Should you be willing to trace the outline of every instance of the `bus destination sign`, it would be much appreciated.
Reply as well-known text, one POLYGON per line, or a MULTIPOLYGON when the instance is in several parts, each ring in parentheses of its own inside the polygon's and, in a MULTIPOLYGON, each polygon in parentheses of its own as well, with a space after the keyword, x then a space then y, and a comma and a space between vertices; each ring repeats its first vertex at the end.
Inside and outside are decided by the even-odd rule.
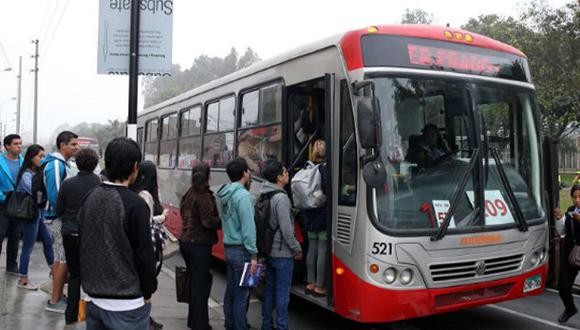
POLYGON ((431 67, 439 67, 442 69, 448 69, 473 72, 474 73, 494 76, 498 74, 501 68, 500 63, 504 62, 498 57, 482 55, 448 49, 408 44, 408 49, 409 61, 411 64, 431 67))

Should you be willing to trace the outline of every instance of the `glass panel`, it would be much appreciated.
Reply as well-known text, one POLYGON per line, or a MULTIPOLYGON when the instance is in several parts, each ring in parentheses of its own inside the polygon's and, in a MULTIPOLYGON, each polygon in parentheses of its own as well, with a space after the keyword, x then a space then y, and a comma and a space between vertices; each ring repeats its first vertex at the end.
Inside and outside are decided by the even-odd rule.
POLYGON ((147 123, 146 130, 147 134, 146 138, 144 159, 152 161, 157 163, 158 139, 158 120, 154 120, 147 123))
POLYGON ((274 126, 256 128, 252 129, 240 130, 238 134, 238 156, 245 158, 251 170, 259 174, 263 162, 270 159, 282 160, 282 129, 281 125, 272 125, 274 126))
MULTIPOLYGON (((539 160, 538 145, 529 94, 510 90, 505 88, 495 88, 483 86, 478 89, 477 98, 477 108, 481 112, 484 137, 484 142, 488 142, 489 149, 495 149, 499 155, 500 161, 525 218, 529 220, 540 218, 543 214, 540 195, 539 160)), ((498 167, 489 151, 487 155, 486 164, 490 164, 486 169, 487 176, 486 185, 486 223, 490 225, 497 224, 513 223, 515 215, 514 205, 508 199, 505 187, 502 183, 499 176, 498 167)))
POLYGON ((188 110, 181 113, 181 119, 180 132, 180 136, 184 137, 189 135, 189 128, 190 116, 191 110, 188 110))
MULTIPOLYGON (((473 151, 469 135, 465 136, 466 141, 464 145, 466 158, 457 156, 459 148, 455 143, 455 126, 446 124, 458 121, 469 123, 468 113, 470 106, 468 95, 464 84, 459 82, 418 79, 390 78, 376 78, 375 89, 380 104, 383 142, 381 149, 381 156, 387 170, 387 182, 384 187, 372 191, 376 202, 375 212, 380 223, 388 229, 403 230, 427 230, 437 228, 444 218, 454 191, 468 169, 473 151)), ((474 190, 471 178, 460 197, 450 228, 477 226, 478 218, 467 192, 474 190)))
POLYGON ((147 160, 157 163, 157 146, 158 146, 157 142, 147 142, 145 148, 145 155, 144 159, 147 160))
POLYGON ((201 136, 194 137, 184 138, 179 141, 179 168, 191 168, 201 161, 201 136))
POLYGON ((177 152, 177 140, 173 139, 175 140, 171 140, 161 141, 160 147, 159 166, 163 168, 173 168, 175 167, 177 152))
POLYGON ((277 84, 260 89, 260 116, 259 120, 260 124, 266 124, 281 121, 282 107, 282 90, 281 85, 277 84))
POLYGON ((229 131, 234 129, 235 115, 235 97, 228 97, 228 98, 220 100, 220 108, 219 113, 220 111, 219 124, 219 131, 229 131))
POLYGON ((157 120, 154 120, 147 123, 147 137, 146 137, 148 142, 157 141, 158 139, 158 137, 157 120))
POLYGON ((246 127, 255 126, 259 124, 258 115, 259 117, 259 97, 260 91, 256 90, 249 93, 244 94, 242 97, 242 112, 241 127, 246 127))
POLYGON ((169 117, 164 117, 162 120, 161 135, 161 139, 163 140, 168 138, 169 134, 169 117))
POLYGON ((222 134, 217 134, 205 135, 204 140, 204 144, 203 159, 206 163, 212 167, 224 167, 229 161, 233 159, 233 155, 234 133, 224 133, 222 134))
POLYGON ((358 171, 357 170, 357 152, 356 137, 354 129, 354 122, 351 101, 346 81, 341 81, 341 103, 340 126, 340 142, 339 144, 341 148, 340 157, 339 195, 339 204, 343 205, 354 206, 356 205, 358 171))
POLYGON ((201 107, 197 106, 190 110, 189 115, 189 130, 188 135, 201 135, 202 129, 201 130, 202 126, 201 107))
POLYGON ((168 129, 167 138, 171 139, 172 138, 177 138, 177 134, 178 130, 177 131, 178 125, 178 115, 176 114, 171 114, 169 118, 169 122, 168 129))
POLYGON ((209 104, 207 108, 206 127, 206 132, 209 133, 216 132, 218 131, 219 113, 219 103, 215 103, 209 104))
POLYGON ((145 128, 141 127, 137 129, 137 143, 139 146, 142 151, 143 145, 143 137, 144 129, 145 128))

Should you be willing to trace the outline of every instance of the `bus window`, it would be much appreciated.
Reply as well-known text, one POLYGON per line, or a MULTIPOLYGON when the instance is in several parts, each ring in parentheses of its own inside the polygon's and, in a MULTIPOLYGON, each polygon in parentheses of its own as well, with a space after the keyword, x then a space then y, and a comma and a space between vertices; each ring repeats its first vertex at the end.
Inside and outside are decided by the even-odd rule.
POLYGON ((197 106, 189 110, 182 112, 181 117, 181 137, 179 141, 179 155, 178 168, 183 169, 189 169, 196 165, 201 159, 201 149, 202 151, 201 140, 202 123, 201 120, 201 106, 197 106))
POLYGON ((339 205, 356 206, 357 184, 357 162, 356 139, 354 128, 354 123, 351 100, 346 80, 341 81, 340 140, 340 154, 339 201, 339 205))
POLYGON ((246 160, 251 170, 259 173, 261 164, 268 159, 282 160, 282 126, 280 125, 282 114, 282 86, 279 84, 273 84, 242 95, 242 115, 240 125, 238 132, 238 155, 246 160))
POLYGON ((149 160, 157 164, 158 139, 158 120, 154 119, 146 123, 146 133, 145 154, 144 159, 149 160))
POLYGON ((164 168, 173 168, 175 167, 177 152, 177 130, 178 116, 176 113, 162 118, 161 133, 160 151, 159 160, 159 167, 164 168))
POLYGON ((203 156, 203 161, 213 167, 224 167, 229 161, 233 159, 234 135, 233 131, 235 118, 235 97, 230 96, 208 105, 207 110, 206 128, 204 137, 203 156))

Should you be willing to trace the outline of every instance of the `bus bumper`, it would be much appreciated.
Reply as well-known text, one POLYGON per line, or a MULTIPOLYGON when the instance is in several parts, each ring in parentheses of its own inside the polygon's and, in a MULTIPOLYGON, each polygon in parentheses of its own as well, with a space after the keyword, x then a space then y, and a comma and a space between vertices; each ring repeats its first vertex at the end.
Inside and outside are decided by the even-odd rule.
POLYGON ((333 269, 340 267, 345 271, 340 276, 334 270, 334 293, 335 311, 344 317, 363 323, 380 323, 425 316, 493 303, 516 299, 543 293, 547 274, 547 263, 529 272, 512 277, 494 281, 483 282, 475 284, 445 288, 412 290, 394 290, 381 288, 368 283, 359 278, 351 271, 337 258, 333 256, 333 269), (537 275, 541 276, 542 283, 540 288, 524 293, 524 283, 527 279, 537 275))

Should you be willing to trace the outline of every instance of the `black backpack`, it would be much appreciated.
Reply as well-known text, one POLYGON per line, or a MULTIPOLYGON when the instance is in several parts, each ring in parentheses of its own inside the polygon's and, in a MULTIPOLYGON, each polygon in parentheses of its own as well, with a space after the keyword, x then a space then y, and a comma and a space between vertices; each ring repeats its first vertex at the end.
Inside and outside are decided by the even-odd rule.
POLYGON ((272 248, 275 235, 279 228, 279 225, 272 229, 269 222, 270 214, 270 202, 272 197, 278 193, 282 193, 280 190, 265 194, 261 194, 256 203, 254 209, 254 218, 256 229, 256 243, 259 255, 265 257, 270 255, 272 248))
POLYGON ((48 200, 46 188, 44 182, 44 170, 47 163, 41 165, 33 176, 32 181, 31 188, 32 196, 36 204, 39 209, 45 209, 48 200))

